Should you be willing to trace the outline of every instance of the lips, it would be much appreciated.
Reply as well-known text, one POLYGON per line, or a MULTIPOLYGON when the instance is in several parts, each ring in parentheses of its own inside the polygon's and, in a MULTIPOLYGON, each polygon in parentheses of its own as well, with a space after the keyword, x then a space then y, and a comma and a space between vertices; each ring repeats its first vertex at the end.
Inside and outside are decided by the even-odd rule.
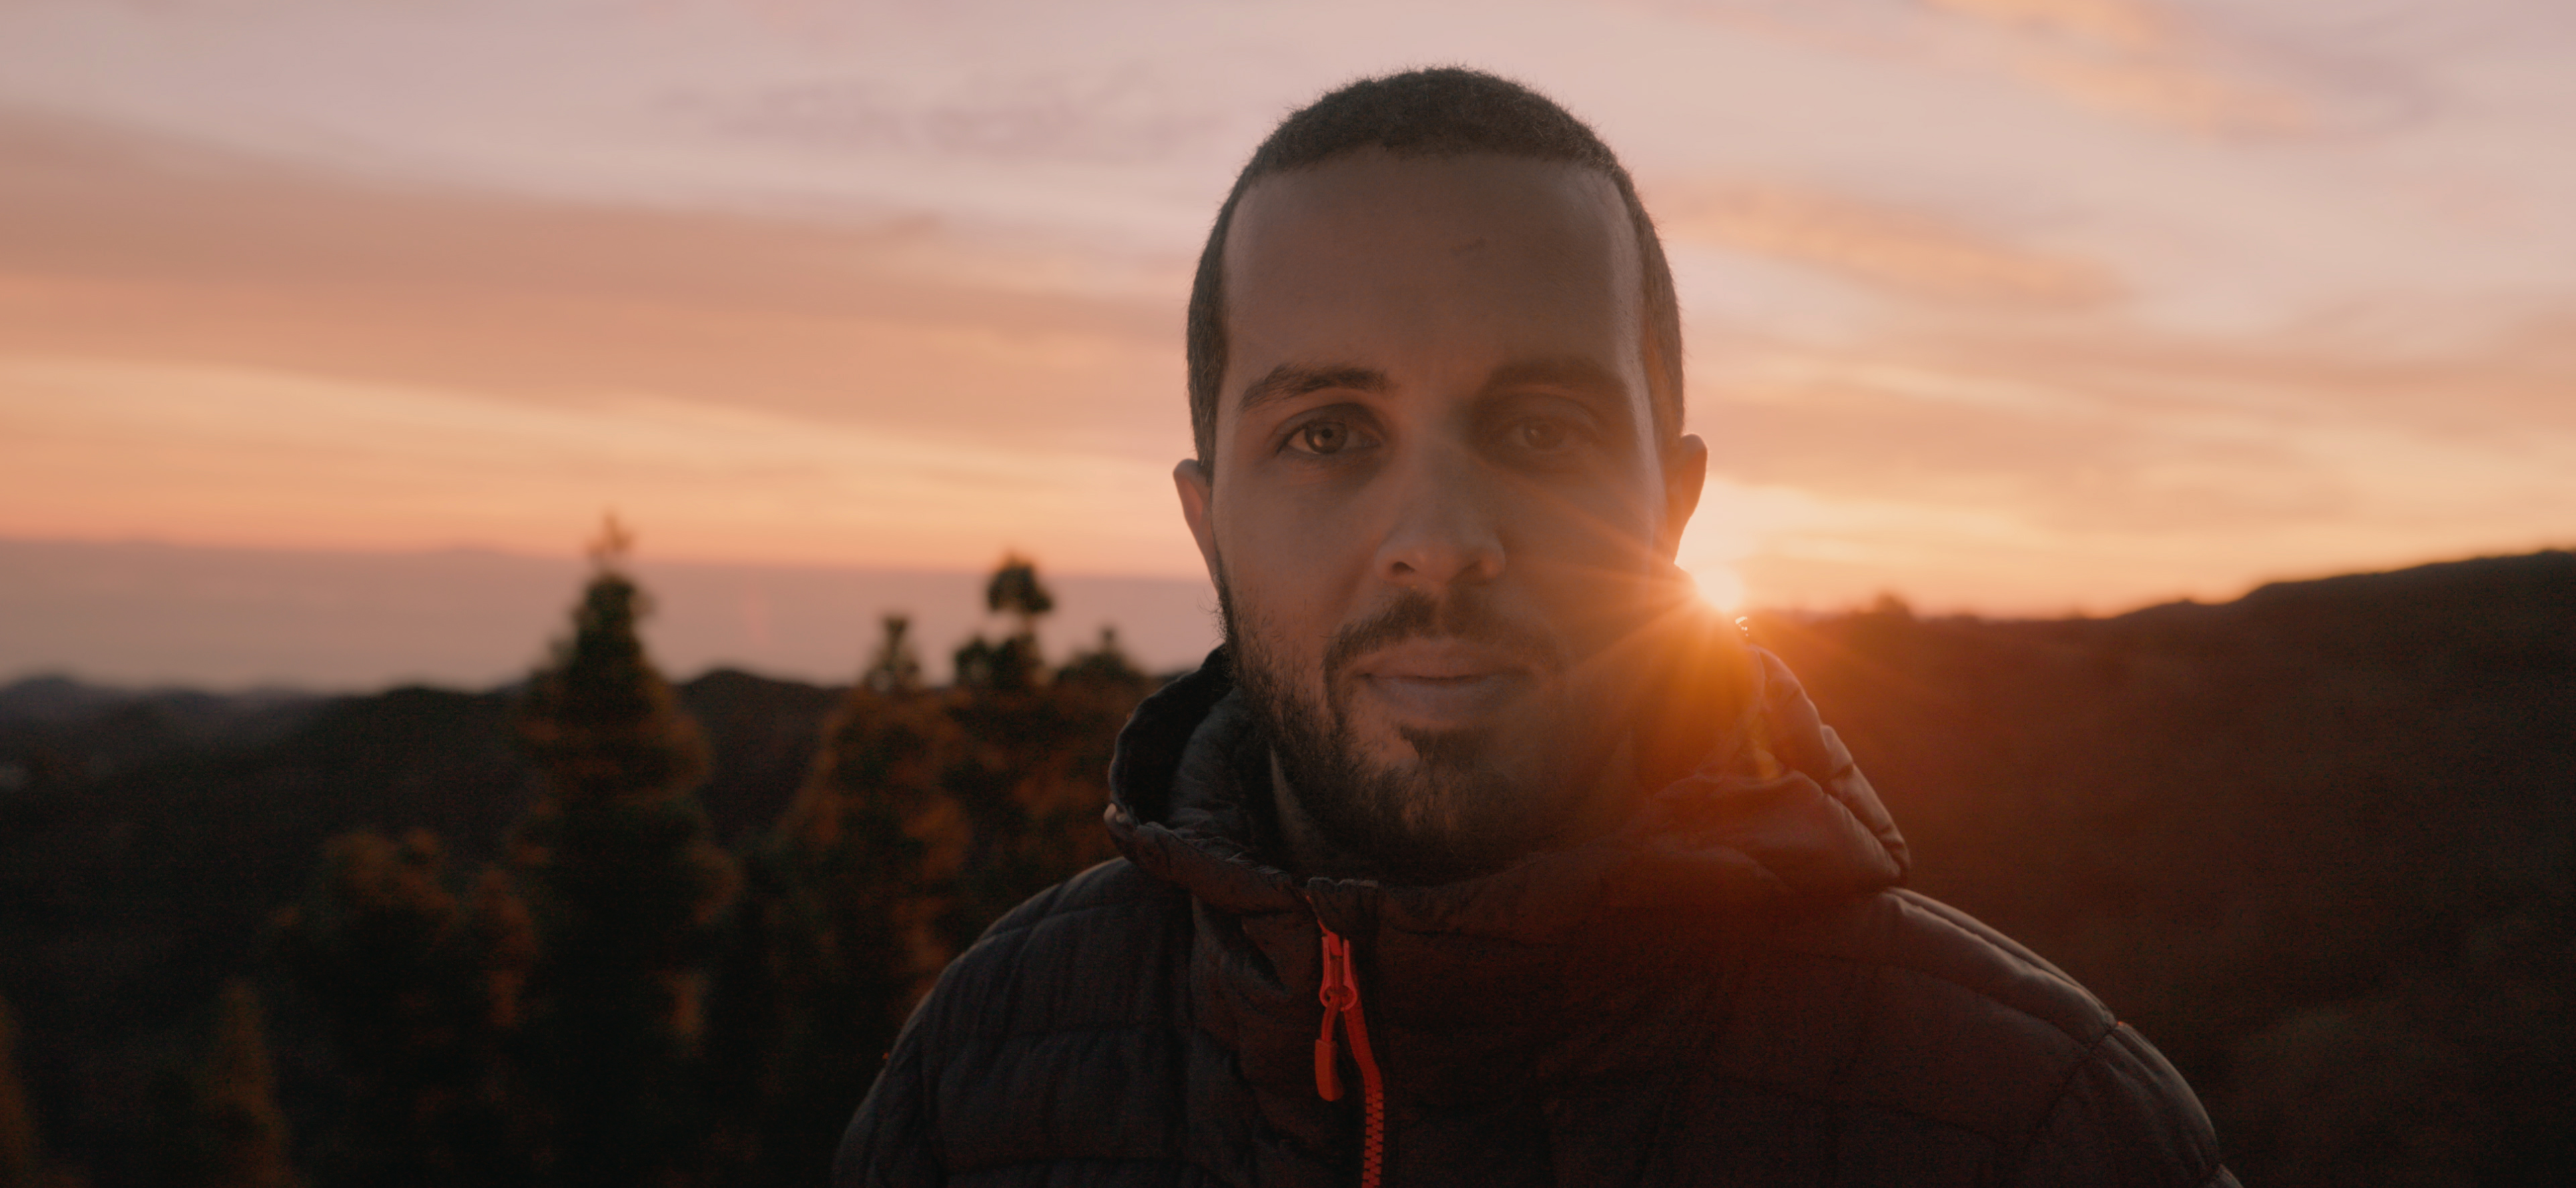
POLYGON ((1434 729, 1467 727, 1493 716, 1530 687, 1535 675, 1531 666, 1513 651, 1461 640, 1416 638, 1400 642, 1360 658, 1349 670, 1357 692, 1404 724, 1434 729))

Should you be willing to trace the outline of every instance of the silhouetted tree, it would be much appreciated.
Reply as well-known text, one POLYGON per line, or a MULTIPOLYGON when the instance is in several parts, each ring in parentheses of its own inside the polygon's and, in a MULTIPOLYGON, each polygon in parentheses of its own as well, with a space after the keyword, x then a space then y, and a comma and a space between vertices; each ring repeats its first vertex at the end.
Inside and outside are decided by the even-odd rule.
POLYGON ((551 662, 536 673, 517 722, 521 744, 544 776, 548 799, 562 806, 672 802, 692 791, 706 774, 708 751, 694 723, 681 711, 671 687, 647 658, 637 629, 650 601, 621 568, 631 538, 611 519, 590 551, 595 570, 574 613, 573 635, 555 645, 551 662))
POLYGON ((903 1020, 954 951, 945 924, 970 838, 966 816, 944 784, 967 753, 966 740, 941 696, 921 691, 882 693, 863 683, 852 690, 828 722, 810 774, 771 835, 753 851, 736 952, 725 965, 718 1003, 725 1048, 769 1053, 762 1068, 736 1070, 725 1090, 730 1099, 756 1108, 736 1124, 750 1131, 727 1148, 747 1153, 744 1183, 807 1184, 824 1179, 837 1136, 870 1083, 903 1020))
POLYGON ((1030 561, 1012 556, 987 585, 987 609, 1016 619, 1013 634, 997 645, 979 636, 961 649, 958 687, 932 694, 895 678, 908 624, 895 616, 861 680, 827 721, 812 771, 772 834, 752 851, 732 949, 723 966, 714 1015, 720 1053, 762 1053, 756 1065, 726 1056, 719 1096, 737 1105, 720 1148, 746 1184, 807 1184, 823 1178, 840 1131, 872 1079, 903 1020, 948 960, 1003 910, 1109 853, 1101 821, 1109 745, 1117 726, 1149 685, 1105 628, 1098 646, 1043 683, 1034 623, 1053 603, 1030 561))
POLYGON ((400 845, 371 830, 337 837, 327 844, 318 876, 302 902, 281 911, 274 924, 273 949, 284 972, 324 1019, 343 1080, 336 1097, 343 1113, 315 1168, 325 1183, 380 1184, 427 1183, 431 1157, 424 1122, 457 1074, 457 1040, 465 1025, 461 963, 451 960, 457 902, 442 884, 441 853, 433 836, 417 830, 400 845))
POLYGON ((918 690, 922 684, 922 667, 909 639, 910 618, 902 614, 886 614, 882 620, 884 634, 859 682, 863 687, 881 694, 907 693, 918 690))
POLYGON ((15 1022, 4 1001, 0 1003, 0 1188, 39 1188, 46 1173, 46 1163, 26 1094, 15 1067, 15 1022))
POLYGON ((1109 744, 1147 684, 1116 647, 1114 633, 1104 633, 1103 650, 1074 659, 1074 675, 1040 683, 1046 672, 1036 639, 1036 620, 1053 609, 1053 600, 1030 560, 1008 555, 986 586, 987 609, 1016 619, 1016 632, 1000 644, 987 644, 979 635, 959 652, 959 695, 950 709, 972 743, 971 760, 954 771, 949 783, 973 826, 973 842, 950 921, 951 942, 962 946, 1015 903, 1113 853, 1098 819, 1107 798, 1105 776, 1109 744))
POLYGON ((1007 554, 986 586, 987 611, 1012 617, 1016 630, 995 643, 978 634, 955 652, 956 684, 964 689, 1007 696, 1031 688, 1043 678, 1045 670, 1037 639, 1036 621, 1054 609, 1053 597, 1037 576, 1034 563, 1016 554, 1007 554))
POLYGON ((1114 625, 1103 624, 1095 649, 1075 655, 1055 674, 1056 685, 1073 688, 1111 689, 1126 693, 1134 693, 1146 687, 1151 679, 1122 651, 1114 625))
POLYGON ((472 905, 461 903, 447 884, 443 850, 434 834, 415 829, 397 843, 370 829, 334 838, 326 847, 321 870, 302 901, 278 913, 272 947, 282 972, 326 1025, 338 1073, 336 1125, 314 1155, 313 1170, 324 1183, 362 1185, 449 1185, 524 1177, 524 1165, 509 1140, 508 1052, 517 1018, 516 985, 495 992, 494 979, 523 970, 531 954, 525 936, 488 926, 497 871, 488 871, 472 905))
POLYGON ((574 633, 534 677, 518 719, 520 735, 541 776, 543 793, 510 838, 512 862, 534 923, 537 951, 526 989, 526 1079, 535 1096, 540 1177, 548 1183, 618 1187, 686 1182, 704 1116, 691 1081, 701 1024, 702 965, 737 877, 733 863, 712 841, 705 816, 691 794, 708 769, 705 743, 645 654, 636 630, 645 596, 620 569, 629 539, 612 519, 592 553, 595 570, 574 616, 574 633))
POLYGON ((988 608, 991 612, 1011 615, 1018 620, 1022 634, 1034 634, 1034 620, 1054 610, 1054 601, 1051 593, 1038 579, 1033 562, 1016 554, 1008 554, 987 584, 986 597, 988 608))
POLYGON ((248 984, 237 980, 226 985, 221 996, 213 1044, 196 1066, 167 1069, 156 1086, 150 1167, 153 1184, 165 1188, 290 1188, 300 1182, 289 1160, 287 1127, 274 1097, 274 1080, 257 998, 248 984))

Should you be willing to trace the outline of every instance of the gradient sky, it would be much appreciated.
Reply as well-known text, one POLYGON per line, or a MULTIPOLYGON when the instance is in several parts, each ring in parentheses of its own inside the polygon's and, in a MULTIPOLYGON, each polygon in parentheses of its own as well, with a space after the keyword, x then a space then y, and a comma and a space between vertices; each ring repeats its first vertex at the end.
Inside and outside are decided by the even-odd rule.
POLYGON ((12 0, 0 5, 0 536, 319 549, 483 548, 566 555, 611 505, 667 560, 974 569, 1014 546, 1060 572, 1188 577, 1198 570, 1166 477, 1187 446, 1178 334, 1190 260, 1234 169, 1279 115, 1342 79, 1412 64, 1470 63, 1530 81, 1590 120, 1627 159, 1666 234, 1686 304, 1692 429, 1711 441, 1718 470, 1682 558, 1712 591, 1774 606, 1841 606, 1893 589, 1923 607, 2005 613, 2109 612, 2177 596, 2230 598, 2254 582, 2576 542, 2576 7, 2539 0, 1611 0, 1599 3, 851 3, 785 0, 12 0))

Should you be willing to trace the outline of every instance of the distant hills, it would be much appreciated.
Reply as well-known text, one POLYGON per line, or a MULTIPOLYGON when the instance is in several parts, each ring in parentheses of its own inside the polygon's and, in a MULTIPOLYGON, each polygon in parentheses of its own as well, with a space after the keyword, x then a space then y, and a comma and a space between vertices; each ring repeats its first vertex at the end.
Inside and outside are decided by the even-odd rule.
MULTIPOLYGON (((176 683, 223 690, 270 686, 353 692, 405 681, 471 688, 516 679, 543 656, 542 626, 555 622, 577 590, 582 567, 577 557, 543 558, 468 549, 410 552, 334 552, 99 542, 0 539, 0 677, 66 671, 109 684, 176 683)), ((732 667, 828 683, 855 673, 884 613, 909 614, 935 680, 948 676, 948 650, 985 629, 978 573, 645 561, 635 567, 657 603, 646 633, 662 663, 673 673, 732 667)), ((1204 579, 1049 574, 1059 606, 1040 631, 1057 655, 1091 644, 1103 624, 1117 627, 1125 650, 1156 671, 1193 664, 1215 642, 1214 596, 1204 579)))
MULTIPOLYGON (((2247 1184, 2560 1183, 2576 1158, 2576 799, 2576 553, 2547 552, 2263 587, 2233 603, 2162 605, 2115 618, 2032 621, 1917 618, 1899 606, 1829 617, 1756 616, 1755 631, 1798 672, 1890 806, 1918 856, 1914 885, 1983 917, 2070 971, 2159 1044, 2200 1088, 2247 1184)), ((45 677, 0 688, 0 988, 22 1024, 18 1059, 55 1148, 89 1155, 107 1185, 151 1061, 195 1027, 223 977, 251 971, 263 922, 309 878, 323 840, 357 826, 434 828, 465 865, 487 857, 530 801, 532 775, 504 729, 513 694, 405 687, 365 696, 120 691, 45 677)), ((714 776, 699 794, 720 839, 734 844, 777 819, 804 774, 837 689, 723 669, 685 683, 680 696, 711 742, 714 776)))

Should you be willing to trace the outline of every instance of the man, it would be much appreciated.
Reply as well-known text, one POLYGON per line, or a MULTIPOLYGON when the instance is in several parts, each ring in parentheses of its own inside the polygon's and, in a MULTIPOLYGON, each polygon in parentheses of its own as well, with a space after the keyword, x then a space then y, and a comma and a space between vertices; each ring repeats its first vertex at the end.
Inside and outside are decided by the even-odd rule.
POLYGON ((1125 855, 1038 897, 995 925, 920 1007, 844 1141, 839 1184, 1365 1184, 2230 1185, 2200 1106, 2162 1057, 2051 966, 1958 912, 1899 890, 1906 849, 1871 791, 1785 670, 1700 610, 1671 559, 1702 485, 1707 452, 1682 426, 1679 324, 1668 269, 1626 173, 1590 130, 1544 98, 1487 74, 1439 69, 1356 83, 1291 116, 1255 154, 1214 223, 1189 308, 1190 398, 1197 453, 1174 473, 1184 514, 1220 593, 1227 644, 1139 709, 1119 740, 1108 825, 1125 855))

